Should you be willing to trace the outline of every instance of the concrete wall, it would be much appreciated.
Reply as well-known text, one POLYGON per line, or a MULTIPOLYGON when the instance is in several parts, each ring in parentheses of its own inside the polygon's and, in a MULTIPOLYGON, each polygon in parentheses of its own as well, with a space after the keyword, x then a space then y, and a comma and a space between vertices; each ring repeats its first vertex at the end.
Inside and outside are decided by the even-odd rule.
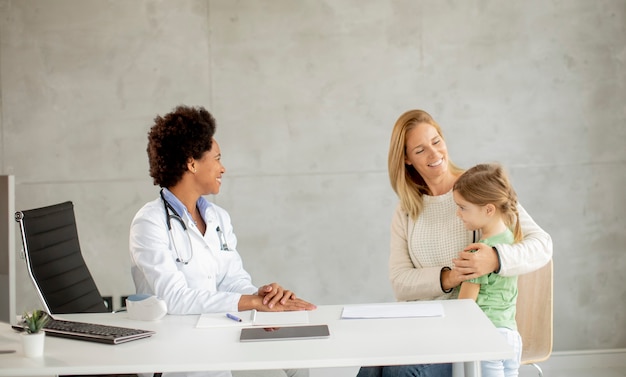
MULTIPOLYGON (((226 172, 221 194, 212 199, 230 211, 240 243, 239 250, 257 285, 277 281, 317 304, 378 302, 394 300, 387 277, 388 229, 396 198, 387 182, 386 157, 391 127, 400 113, 412 108, 426 109, 443 125, 452 159, 464 168, 483 161, 500 161, 508 167, 524 207, 555 239, 555 350, 626 348, 625 200, 626 132, 626 0, 516 1, 342 0, 314 1, 272 0, 254 1, 212 0, 180 1, 0 0, 0 174, 15 174, 16 209, 26 209, 68 200, 74 201, 83 252, 102 293, 118 298, 133 292, 127 246, 129 222, 139 207, 158 194, 147 172, 146 134, 154 116, 170 111, 176 104, 203 105, 215 115, 226 172)), ((20 259, 18 263, 18 311, 32 307, 37 301, 20 259)))

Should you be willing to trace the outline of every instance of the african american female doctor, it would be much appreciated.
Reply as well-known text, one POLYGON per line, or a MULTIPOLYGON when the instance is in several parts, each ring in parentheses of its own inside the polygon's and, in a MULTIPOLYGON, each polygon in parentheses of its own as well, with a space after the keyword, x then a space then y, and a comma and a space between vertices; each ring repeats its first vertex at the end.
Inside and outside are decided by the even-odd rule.
MULTIPOLYGON (((131 270, 137 293, 155 295, 165 300, 169 314, 194 314, 251 310, 276 311, 314 310, 316 306, 299 298, 294 293, 275 283, 257 287, 252 284, 250 276, 243 267, 241 258, 237 251, 237 242, 228 212, 205 199, 204 195, 218 195, 225 169, 221 162, 220 147, 214 138, 215 120, 209 112, 201 107, 179 106, 164 116, 157 116, 148 134, 148 153, 150 174, 155 185, 161 186, 160 196, 144 205, 136 214, 131 224, 129 245, 131 260, 131 270)), ((227 375, 231 372, 215 373, 181 374, 187 376, 227 375)), ((289 375, 305 376, 307 371, 284 371, 289 375)), ((255 375, 280 376, 269 371, 256 371, 255 375)))

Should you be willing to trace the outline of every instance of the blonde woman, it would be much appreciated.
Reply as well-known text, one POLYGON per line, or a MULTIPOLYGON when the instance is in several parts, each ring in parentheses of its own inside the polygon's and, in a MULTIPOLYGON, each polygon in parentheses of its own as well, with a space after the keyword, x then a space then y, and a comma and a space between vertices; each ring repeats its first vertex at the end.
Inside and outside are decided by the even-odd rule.
MULTIPOLYGON (((388 161, 390 184, 400 199, 392 219, 389 264, 389 276, 396 299, 402 301, 444 299, 456 298, 458 291, 454 289, 464 281, 490 273, 496 273, 503 276, 513 276, 533 271, 546 264, 552 258, 552 241, 550 236, 534 222, 522 206, 518 204, 519 220, 524 237, 521 242, 512 245, 499 243, 493 247, 480 242, 477 232, 468 231, 456 214, 456 207, 451 189, 463 171, 450 160, 441 126, 424 110, 410 110, 401 115, 396 122, 392 131, 388 161)), ((452 376, 451 364, 431 364, 381 367, 362 367, 359 372, 358 377, 377 376, 452 376)))

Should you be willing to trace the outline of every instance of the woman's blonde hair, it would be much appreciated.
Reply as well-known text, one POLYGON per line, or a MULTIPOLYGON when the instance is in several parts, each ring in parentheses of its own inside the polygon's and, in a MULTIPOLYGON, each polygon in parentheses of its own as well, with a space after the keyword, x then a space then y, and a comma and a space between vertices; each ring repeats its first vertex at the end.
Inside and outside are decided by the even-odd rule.
POLYGON ((512 230, 514 235, 514 242, 520 242, 523 237, 519 220, 519 213, 517 207, 518 202, 516 194, 504 169, 500 164, 493 163, 491 164, 479 164, 469 169, 458 178, 453 187, 454 191, 467 201, 475 205, 482 206, 489 204, 493 204, 501 215, 506 226, 512 230))
MULTIPOLYGON (((406 136, 409 131, 422 123, 426 123, 432 125, 443 140, 445 140, 441 128, 429 114, 422 110, 409 110, 399 117, 394 126, 391 137, 388 159, 388 167, 390 182, 393 189, 398 196, 402 207, 409 215, 412 219, 416 219, 420 213, 423 207, 423 194, 430 195, 431 192, 423 178, 414 167, 405 163, 406 157, 406 136)), ((463 170, 458 167, 448 159, 448 168, 454 174, 460 174, 463 170)))

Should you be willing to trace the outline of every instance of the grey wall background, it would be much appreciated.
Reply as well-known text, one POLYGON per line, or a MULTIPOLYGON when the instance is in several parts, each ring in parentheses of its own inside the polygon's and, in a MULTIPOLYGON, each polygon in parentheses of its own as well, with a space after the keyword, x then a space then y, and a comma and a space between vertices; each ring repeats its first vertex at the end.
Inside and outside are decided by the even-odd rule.
MULTIPOLYGON (((425 108, 443 125, 452 159, 464 168, 483 161, 500 161, 508 167, 523 204, 539 224, 552 234, 555 248, 555 350, 626 348, 625 212, 626 160, 626 0, 529 1, 525 2, 405 0, 374 1, 210 0, 184 1, 0 0, 0 138, 1 174, 15 174, 17 209, 26 209, 68 200, 74 201, 83 252, 102 293, 116 298, 135 292, 129 272, 128 228, 135 211, 158 194, 147 172, 146 135, 154 115, 170 111, 176 104, 203 105, 215 115, 226 172, 221 194, 212 199, 231 212, 244 261, 256 284, 277 281, 317 304, 363 303, 394 300, 387 278, 388 228, 396 199, 388 183, 386 159, 389 136, 397 116, 410 108, 425 108)), ((18 311, 38 305, 21 260, 18 266, 18 311)))

